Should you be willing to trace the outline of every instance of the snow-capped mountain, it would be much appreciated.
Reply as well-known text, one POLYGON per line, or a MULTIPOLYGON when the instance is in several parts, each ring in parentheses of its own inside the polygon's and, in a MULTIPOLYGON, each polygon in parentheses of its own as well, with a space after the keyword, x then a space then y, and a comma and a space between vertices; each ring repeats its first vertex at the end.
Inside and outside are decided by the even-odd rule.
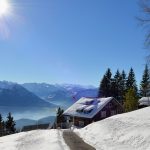
POLYGON ((15 86, 13 85, 17 85, 18 84, 14 82, 4 81, 0 81, 0 89, 11 89, 15 86))
POLYGON ((3 116, 5 119, 9 111, 10 112, 11 112, 16 120, 24 118, 36 120, 42 118, 46 116, 55 116, 56 114, 56 107, 60 107, 64 109, 66 109, 82 96, 89 97, 93 97, 97 96, 97 89, 92 87, 86 87, 78 85, 67 84, 61 85, 57 84, 53 85, 44 83, 26 83, 22 85, 16 83, 5 81, 0 81, 0 112, 3 116))
POLYGON ((53 106, 53 104, 51 104, 42 100, 42 99, 37 96, 20 85, 16 83, 4 81, 0 81, 0 106, 12 106, 10 107, 16 106, 25 107, 30 106, 30 107, 34 106, 35 107, 39 106, 40 107, 49 106, 53 106))
POLYGON ((55 84, 55 85, 44 83, 26 83, 22 85, 25 88, 46 101, 62 106, 66 108, 74 103, 75 101, 84 96, 85 97, 97 97, 98 89, 92 86, 85 86, 69 84, 55 84))

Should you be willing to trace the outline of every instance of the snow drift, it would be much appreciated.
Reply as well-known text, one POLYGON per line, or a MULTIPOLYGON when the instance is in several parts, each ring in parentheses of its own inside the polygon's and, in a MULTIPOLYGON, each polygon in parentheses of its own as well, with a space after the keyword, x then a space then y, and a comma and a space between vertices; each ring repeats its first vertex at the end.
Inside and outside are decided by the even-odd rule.
POLYGON ((142 109, 128 113, 117 115, 98 122, 93 123, 82 129, 76 130, 77 134, 81 136, 85 141, 94 147, 98 150, 150 150, 150 106, 146 108, 142 109))
POLYGON ((18 133, 18 134, 11 135, 3 137, 0 138, 0 150, 69 150, 69 149, 65 143, 62 136, 62 132, 59 130, 34 130, 34 131, 18 133))

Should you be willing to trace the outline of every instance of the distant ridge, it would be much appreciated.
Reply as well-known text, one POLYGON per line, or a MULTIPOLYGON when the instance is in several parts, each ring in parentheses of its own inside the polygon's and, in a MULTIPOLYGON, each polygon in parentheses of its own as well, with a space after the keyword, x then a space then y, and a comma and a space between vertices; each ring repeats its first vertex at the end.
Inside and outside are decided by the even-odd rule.
POLYGON ((54 104, 59 105, 65 108, 69 107, 71 105, 77 100, 82 97, 97 97, 98 93, 98 89, 92 86, 72 85, 74 84, 53 84, 55 85, 44 83, 23 83, 22 86, 36 95, 42 99, 46 101, 50 102, 54 104))
POLYGON ((33 107, 31 106, 38 107, 48 107, 46 106, 51 107, 49 106, 53 107, 55 105, 48 102, 43 101, 43 100, 36 95, 30 91, 29 91, 22 86, 16 83, 5 81, 0 81, 0 106, 9 106, 13 107, 11 106, 29 107, 27 106, 33 107))

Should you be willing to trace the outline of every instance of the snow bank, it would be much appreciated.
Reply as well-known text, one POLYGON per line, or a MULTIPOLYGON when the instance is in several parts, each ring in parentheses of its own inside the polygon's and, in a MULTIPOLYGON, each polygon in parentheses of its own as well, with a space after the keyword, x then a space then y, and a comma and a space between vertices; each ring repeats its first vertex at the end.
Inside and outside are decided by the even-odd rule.
POLYGON ((143 105, 150 106, 150 97, 142 97, 139 101, 139 105, 143 105))
POLYGON ((76 130, 77 134, 81 136, 85 141, 93 146, 98 150, 150 150, 150 106, 146 108, 142 109, 128 113, 123 114, 114 116, 98 122, 96 122, 82 129, 80 129, 76 130))
POLYGON ((24 132, 17 134, 7 136, 3 137, 0 138, 0 150, 69 150, 69 149, 65 143, 63 139, 61 130, 34 130, 36 131, 24 132))

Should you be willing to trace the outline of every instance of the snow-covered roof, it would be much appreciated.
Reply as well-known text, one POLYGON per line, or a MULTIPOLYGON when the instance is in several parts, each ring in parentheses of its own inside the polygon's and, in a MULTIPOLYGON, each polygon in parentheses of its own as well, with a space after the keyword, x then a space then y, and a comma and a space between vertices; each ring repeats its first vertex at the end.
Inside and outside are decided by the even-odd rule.
POLYGON ((83 97, 81 98, 75 103, 64 112, 64 115, 75 116, 77 117, 92 118, 105 106, 113 99, 113 97, 103 98, 87 98, 83 97))
POLYGON ((143 105, 150 106, 150 97, 142 97, 139 101, 139 105, 143 105))

